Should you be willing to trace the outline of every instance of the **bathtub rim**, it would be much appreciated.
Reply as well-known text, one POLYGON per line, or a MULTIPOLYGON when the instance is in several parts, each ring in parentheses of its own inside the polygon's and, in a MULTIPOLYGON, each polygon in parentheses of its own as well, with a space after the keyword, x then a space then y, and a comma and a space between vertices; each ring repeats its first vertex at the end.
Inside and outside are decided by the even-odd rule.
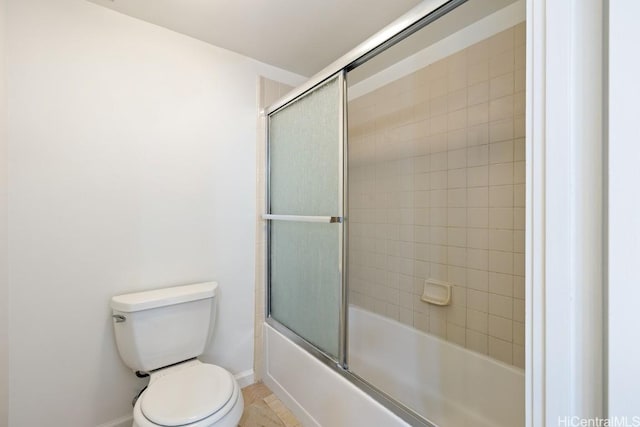
POLYGON ((412 426, 423 427, 437 427, 437 426, 414 411, 396 400, 387 394, 348 369, 348 365, 344 367, 333 359, 290 329, 270 316, 265 319, 265 323, 308 353, 362 391, 384 407, 412 426))

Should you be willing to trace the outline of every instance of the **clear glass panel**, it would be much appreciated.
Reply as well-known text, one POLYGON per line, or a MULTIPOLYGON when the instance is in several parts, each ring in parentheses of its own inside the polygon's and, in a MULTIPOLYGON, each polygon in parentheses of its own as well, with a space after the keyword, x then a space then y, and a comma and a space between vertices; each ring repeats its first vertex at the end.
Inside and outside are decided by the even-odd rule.
POLYGON ((338 356, 340 291, 341 287, 339 248, 339 224, 305 223, 282 221, 272 221, 271 226, 270 260, 271 266, 271 315, 278 321, 335 358, 338 356))
POLYGON ((525 2, 505 0, 470 0, 348 74, 349 258, 349 369, 438 426, 524 426, 524 302, 525 103, 525 2))
POLYGON ((317 90, 272 115, 269 122, 270 188, 270 205, 272 214, 331 216, 342 215, 338 211, 339 184, 338 179, 339 163, 339 113, 340 97, 337 77, 317 90))

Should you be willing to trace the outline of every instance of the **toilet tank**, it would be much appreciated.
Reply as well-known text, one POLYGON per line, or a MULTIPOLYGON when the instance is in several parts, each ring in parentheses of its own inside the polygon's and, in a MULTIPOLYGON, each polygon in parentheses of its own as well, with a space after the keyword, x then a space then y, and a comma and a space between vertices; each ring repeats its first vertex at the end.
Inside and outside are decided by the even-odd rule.
POLYGON ((111 304, 116 343, 119 353, 125 364, 133 370, 146 372, 199 356, 203 353, 213 326, 213 317, 214 299, 217 288, 217 282, 202 283, 113 296, 111 304))

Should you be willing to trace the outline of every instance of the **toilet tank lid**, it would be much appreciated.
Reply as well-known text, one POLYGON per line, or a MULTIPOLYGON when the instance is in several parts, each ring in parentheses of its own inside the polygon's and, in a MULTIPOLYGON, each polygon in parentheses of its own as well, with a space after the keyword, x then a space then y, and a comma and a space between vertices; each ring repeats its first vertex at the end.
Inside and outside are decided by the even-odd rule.
POLYGON ((217 282, 202 283, 180 286, 127 294, 112 297, 111 302, 111 309, 122 312, 133 312, 193 301, 215 297, 217 286, 217 282))

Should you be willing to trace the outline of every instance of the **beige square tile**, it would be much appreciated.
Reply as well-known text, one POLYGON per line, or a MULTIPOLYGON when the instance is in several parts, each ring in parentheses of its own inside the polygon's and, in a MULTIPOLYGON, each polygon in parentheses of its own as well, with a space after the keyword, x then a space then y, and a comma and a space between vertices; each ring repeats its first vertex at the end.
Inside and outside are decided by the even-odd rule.
POLYGON ((430 116, 437 116, 445 114, 448 112, 448 94, 443 95, 436 98, 431 98, 429 102, 430 116))
POLYGON ((526 188, 525 184, 516 184, 518 185, 514 185, 514 207, 525 207, 526 199, 526 188))
POLYGON ((514 120, 514 137, 517 138, 524 138, 525 136, 525 116, 523 115, 515 115, 514 120))
POLYGON ((513 346, 510 342, 504 341, 491 336, 490 335, 488 339, 489 345, 489 350, 488 352, 489 356, 493 357, 505 363, 512 364, 513 358, 512 354, 513 346))
POLYGON ((479 42, 471 46, 466 49, 467 57, 467 62, 469 66, 482 62, 487 60, 489 56, 489 40, 488 39, 479 42))
POLYGON ((526 67, 526 45, 522 45, 515 48, 515 59, 514 68, 517 70, 524 70, 526 67))
MULTIPOLYGON (((468 188, 466 192, 466 198, 467 196, 466 205, 469 207, 488 207, 489 204, 488 187, 484 186, 485 187, 476 187, 468 188)), ((467 173, 467 179, 469 182, 469 170, 467 173)))
POLYGON ((448 169, 452 169, 465 168, 466 164, 467 151, 463 148, 464 149, 451 150, 447 152, 448 157, 447 162, 448 169))
POLYGON ((489 141, 489 128, 488 123, 484 123, 477 125, 467 127, 467 146, 475 146, 487 144, 489 141))
POLYGON ((455 300, 454 304, 462 304, 466 306, 466 268, 459 267, 453 266, 448 266, 448 281, 452 284, 460 286, 454 286, 454 292, 464 292, 463 296, 455 296, 455 300), (464 302, 460 302, 462 298, 464 302))
POLYGON ((460 247, 449 246, 448 249, 447 260, 449 265, 461 267, 464 267, 466 263, 466 248, 460 247))
POLYGON ((467 168, 460 168, 458 169, 452 169, 448 170, 447 175, 447 187, 451 189, 452 188, 462 188, 466 187, 467 179, 467 168))
POLYGON ((520 345, 515 345, 514 343, 513 348, 513 359, 512 363, 517 367, 523 369, 525 369, 525 347, 520 345))
POLYGON ((514 208, 489 208, 488 216, 490 228, 505 229, 513 229, 514 223, 514 208))
POLYGON ((447 78, 447 88, 448 92, 452 92, 467 87, 467 72, 466 68, 462 68, 448 73, 447 78))
MULTIPOLYGON (((514 183, 514 165, 513 161, 508 163, 492 164, 489 167, 489 185, 494 186, 510 185, 514 183)), ((513 200, 511 194, 511 204, 508 206, 512 206, 513 200)), ((491 193, 490 195, 490 201, 491 199, 491 193)), ((512 192, 512 186, 511 189, 512 192)))
MULTIPOLYGON (((476 270, 468 268, 467 271, 467 289, 473 289, 479 291, 488 292, 488 272, 483 270, 476 270)), ((469 293, 468 296, 469 299, 469 293)))
POLYGON ((485 228, 489 226, 489 208, 467 208, 467 227, 485 228))
POLYGON ((471 309, 467 309, 467 325, 468 329, 484 334, 488 334, 488 313, 482 311, 478 311, 471 309))
MULTIPOLYGON (((451 151, 464 148, 467 144, 467 133, 465 129, 458 129, 460 130, 451 131, 447 133, 447 150, 451 151)), ((449 168, 455 168, 450 166, 449 168)))
POLYGON ((440 189, 438 190, 431 190, 429 193, 429 198, 428 205, 432 207, 447 207, 447 189, 440 189))
MULTIPOLYGON (((513 207, 513 185, 501 185, 497 186, 489 186, 489 207, 513 207)), ((506 179, 499 180, 495 177, 494 182, 506 182, 506 179)), ((495 166, 502 166, 500 165, 490 165, 490 185, 491 183, 491 168, 495 166)), ((504 172, 505 174, 508 172, 504 172)))
MULTIPOLYGON (((467 187, 486 187, 488 184, 488 178, 489 170, 488 166, 476 166, 467 168, 467 187)), ((487 198, 488 194, 487 192, 487 198)), ((488 198, 487 199, 488 204, 488 198)))
POLYGON ((514 38, 515 42, 514 45, 517 46, 521 46, 526 44, 526 22, 523 21, 515 26, 514 27, 514 38))
POLYGON ((467 92, 467 104, 470 106, 482 103, 487 103, 489 100, 489 82, 485 80, 469 86, 467 92))
POLYGON ((443 75, 442 77, 437 77, 432 80, 430 85, 429 98, 436 98, 447 94, 447 76, 443 75))
POLYGON ((508 119, 500 120, 496 121, 489 124, 489 140, 491 143, 508 140, 512 140, 514 137, 514 122, 512 118, 506 118, 508 119))
MULTIPOLYGON (((466 248, 467 243, 466 238, 466 227, 447 227, 447 243, 449 246, 453 246, 467 249, 466 248)), ((463 262, 460 266, 464 267, 465 265, 463 262)))
POLYGON ((511 51, 514 49, 515 45, 514 26, 508 29, 500 32, 489 38, 489 56, 494 57, 506 51, 511 51))
POLYGON ((509 72, 513 72, 515 63, 514 52, 513 50, 508 50, 501 53, 491 57, 489 61, 489 77, 491 78, 499 76, 509 72))
POLYGON ((525 212, 524 208, 514 208, 514 229, 519 230, 525 230, 525 212))
POLYGON ((430 312, 429 323, 429 331, 430 333, 443 338, 446 338, 446 332, 447 328, 446 321, 443 319, 433 317, 430 312))
POLYGON ((493 229, 489 231, 489 248, 492 250, 503 251, 508 252, 512 252, 513 250, 514 231, 510 230, 503 230, 493 229))
POLYGON ((461 346, 465 346, 465 341, 466 331, 464 327, 456 325, 452 323, 447 323, 447 340, 461 346))
POLYGON ((489 272, 489 291, 492 293, 506 296, 511 297, 513 296, 513 275, 491 272, 489 272))
POLYGON ((488 354, 488 335, 467 329, 466 332, 466 347, 473 351, 483 354, 488 354))
POLYGON ((489 104, 486 102, 470 105, 467 110, 468 114, 467 117, 469 126, 474 126, 482 124, 488 122, 490 117, 489 110, 489 104))
POLYGON ((429 322, 429 316, 426 314, 419 313, 415 312, 415 308, 414 307, 413 325, 415 328, 419 330, 424 332, 428 332, 429 322))
POLYGON ((522 276, 514 276, 514 297, 516 298, 525 299, 525 278, 522 276))
POLYGON ((489 152, 489 145, 482 145, 480 146, 469 147, 467 150, 467 166, 470 167, 486 165, 488 164, 489 152))
POLYGON ((509 274, 514 274, 514 258, 512 252, 508 252, 489 250, 489 271, 500 273, 509 274))
POLYGON ((488 313, 488 292, 479 291, 474 289, 467 288, 467 307, 470 309, 485 313, 488 313))
POLYGON ((444 156, 432 159, 432 167, 441 168, 444 163, 444 169, 436 172, 430 172, 429 176, 430 190, 447 189, 447 182, 446 159, 446 152, 444 156))
POLYGON ((513 343, 518 345, 522 345, 522 347, 525 343, 525 325, 524 323, 516 322, 514 320, 513 327, 513 343))
POLYGON ((515 230, 514 232, 513 249, 514 253, 524 254, 525 252, 525 231, 523 230, 515 230))
POLYGON ((497 142, 491 143, 489 149, 489 163, 499 163, 514 162, 514 142, 511 140, 505 140, 507 141, 497 142))
POLYGON ((442 152, 447 150, 447 132, 429 136, 427 140, 428 151, 433 154, 442 152))
POLYGON ((505 96, 514 94, 514 72, 508 72, 508 73, 495 77, 490 80, 490 99, 492 100, 500 98, 505 96))
POLYGON ((489 104, 489 118, 490 122, 506 119, 514 116, 514 95, 509 95, 501 98, 492 99, 489 104))
POLYGON ((488 240, 489 230, 487 229, 467 228, 467 239, 469 248, 478 249, 485 249, 485 250, 489 248, 488 240))
POLYGON ((512 297, 490 293, 489 296, 489 314, 492 315, 505 318, 511 320, 513 316, 513 305, 514 301, 512 297))
POLYGON ((460 207, 467 208, 467 188, 458 188, 456 189, 449 189, 447 193, 447 207, 460 207))
MULTIPOLYGON (((448 131, 460 129, 467 127, 467 109, 462 109, 452 112, 448 113, 447 118, 447 129, 448 131)), ((513 100, 511 100, 511 111, 513 111, 513 100)))
POLYGON ((518 116, 523 115, 526 113, 526 96, 524 91, 518 91, 514 93, 514 115, 518 116))
POLYGON ((448 208, 448 218, 447 225, 450 227, 466 227, 467 212, 467 208, 448 208))
POLYGON ((447 97, 447 108, 448 112, 455 111, 464 108, 466 108, 467 104, 467 90, 466 85, 464 88, 449 93, 447 97))
POLYGON ((490 314, 489 313, 488 320, 488 333, 490 337, 494 337, 507 342, 512 342, 513 323, 511 319, 507 319, 490 314))
POLYGON ((467 66, 467 55, 465 49, 451 55, 446 58, 447 74, 455 73, 461 70, 465 70, 467 66))
POLYGON ((442 114, 438 115, 431 115, 430 121, 429 134, 432 135, 444 134, 447 130, 447 114, 442 114))
POLYGON ((489 254, 487 250, 469 248, 467 252, 467 267, 471 269, 482 270, 488 270, 489 264, 489 254))
POLYGON ((526 89, 526 76, 524 68, 519 70, 517 68, 514 72, 514 91, 516 92, 521 91, 525 91, 526 89))
MULTIPOLYGON (((446 306, 446 318, 448 323, 456 325, 464 328, 466 325, 466 309, 460 307, 456 305, 446 306)), ((447 328, 449 330, 449 324, 447 328)))

